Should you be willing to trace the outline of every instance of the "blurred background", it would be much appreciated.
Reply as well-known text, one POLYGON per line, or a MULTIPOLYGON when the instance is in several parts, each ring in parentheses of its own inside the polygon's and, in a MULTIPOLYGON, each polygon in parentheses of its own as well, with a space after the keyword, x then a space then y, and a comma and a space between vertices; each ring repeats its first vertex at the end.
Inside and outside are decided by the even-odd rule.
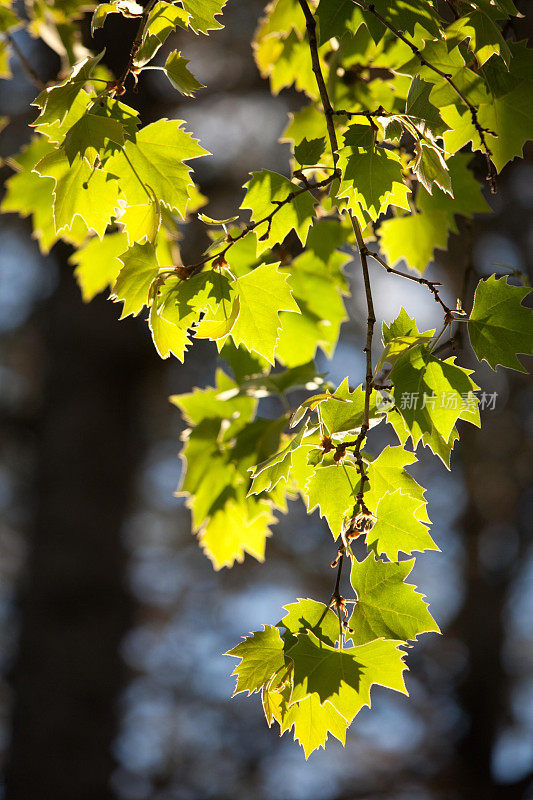
MULTIPOLYGON (((426 594, 445 636, 425 635, 409 655, 408 698, 380 688, 373 689, 373 710, 363 709, 349 732, 345 749, 334 738, 306 762, 298 744, 266 727, 258 697, 231 699, 233 661, 221 655, 249 631, 279 620, 282 606, 302 595, 327 600, 334 576, 328 565, 336 550, 325 525, 296 502, 276 527, 263 565, 248 557, 243 565, 215 573, 190 533, 189 512, 173 494, 180 478, 179 437, 184 425, 166 397, 213 382, 217 348, 198 343, 184 364, 159 360, 142 323, 130 318, 118 324, 119 308, 100 297, 85 307, 68 264, 69 248, 59 243, 47 258, 41 256, 27 223, 12 215, 0 218, 0 747, 3 796, 11 800, 245 800, 378 800, 477 800, 533 798, 533 548, 526 535, 532 530, 533 388, 526 375, 480 368, 475 375, 483 391, 498 393, 495 410, 484 412, 481 432, 464 424, 449 473, 428 450, 412 472, 428 490, 432 534, 442 551, 418 558, 414 580, 426 594)), ((184 102, 163 77, 152 71, 126 100, 140 109, 144 124, 163 116, 184 119, 214 157, 194 163, 202 190, 212 199, 206 213, 219 218, 235 212, 250 169, 288 170, 289 146, 277 143, 289 113, 303 103, 294 92, 273 97, 255 69, 250 42, 263 6, 258 0, 229 0, 224 17, 225 28, 208 38, 177 34, 160 53, 179 48, 206 87, 195 102, 184 102)), ((450 287, 444 300, 454 303, 469 263, 479 275, 529 269, 533 259, 533 151, 530 146, 523 161, 508 165, 489 201, 495 213, 460 229, 428 274, 450 287)), ((357 260, 347 266, 354 296, 347 302, 350 317, 333 361, 318 360, 333 382, 364 375, 361 349, 365 312, 357 260)), ((401 303, 426 328, 440 323, 439 309, 422 289, 375 268, 372 274, 378 319, 391 319, 401 303)), ((37 92, 13 58, 14 81, 1 81, 0 112, 13 120, 2 136, 1 155, 13 154, 29 137, 30 103, 37 92)), ((136 24, 111 16, 93 45, 85 27, 86 43, 97 50, 107 44, 106 63, 118 72, 126 60, 136 24)), ((46 46, 18 33, 17 42, 44 81, 54 78, 58 64, 46 46)), ((184 232, 184 259, 197 257, 206 245, 192 223, 184 232)), ((394 440, 378 426, 369 449, 394 440)), ((518 39, 531 32, 531 19, 516 23, 518 39)), ((263 402, 262 415, 279 411, 263 402)), ((460 363, 474 366, 467 351, 460 363)))

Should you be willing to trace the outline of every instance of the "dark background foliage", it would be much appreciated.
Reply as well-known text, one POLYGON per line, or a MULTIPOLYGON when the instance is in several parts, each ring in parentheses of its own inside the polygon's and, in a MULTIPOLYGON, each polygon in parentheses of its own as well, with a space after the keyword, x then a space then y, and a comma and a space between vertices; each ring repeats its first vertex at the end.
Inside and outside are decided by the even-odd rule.
MULTIPOLYGON (((443 552, 420 557, 416 575, 446 636, 427 635, 410 655, 409 698, 376 690, 373 710, 363 710, 349 733, 345 750, 334 739, 306 763, 297 745, 267 729, 257 699, 232 699, 231 662, 221 655, 248 631, 280 618, 281 605, 308 594, 324 601, 331 591, 333 542, 322 524, 296 503, 277 526, 263 565, 252 561, 215 574, 190 534, 184 500, 172 496, 181 473, 177 455, 182 423, 166 397, 213 381, 216 348, 196 344, 185 365, 159 360, 141 323, 130 319, 117 325, 118 307, 100 298, 84 307, 68 264, 69 248, 58 244, 47 259, 40 256, 28 224, 11 216, 0 219, 0 508, 1 623, 0 742, 4 766, 4 796, 10 800, 194 800, 255 798, 259 800, 378 800, 511 800, 532 797, 533 731, 532 626, 533 552, 527 538, 533 512, 532 485, 533 389, 525 376, 482 369, 478 381, 484 390, 499 393, 495 410, 484 413, 482 432, 465 427, 449 474, 434 457, 423 455, 415 474, 428 489, 435 538, 443 552)), ((155 72, 127 99, 140 109, 145 124, 161 116, 184 118, 214 156, 198 166, 201 187, 212 200, 207 213, 222 217, 237 208, 249 169, 287 170, 288 147, 277 142, 289 111, 302 103, 295 93, 273 98, 255 68, 249 44, 262 7, 256 0, 229 0, 224 30, 209 37, 176 36, 167 49, 179 46, 206 88, 195 102, 183 102, 155 72)), ((526 271, 532 260, 533 150, 507 167, 490 202, 495 212, 452 238, 450 250, 431 268, 431 276, 446 281, 450 300, 459 292, 468 263, 483 276, 509 267, 526 271)), ((362 374, 363 301, 357 263, 351 263, 350 317, 334 360, 320 364, 333 381, 362 374)), ((1 112, 13 118, 3 137, 2 155, 14 152, 27 137, 34 91, 15 61, 13 82, 2 82, 1 112)), ((429 328, 439 315, 422 290, 373 272, 378 317, 390 319, 401 303, 429 328)), ((118 72, 126 60, 134 25, 112 16, 95 46, 107 45, 106 62, 118 72)), ((45 46, 19 35, 19 44, 45 81, 54 77, 57 63, 45 46)), ((193 223, 184 228, 184 260, 197 256, 205 245, 193 223)), ((519 39, 527 35, 531 21, 516 24, 519 39)))

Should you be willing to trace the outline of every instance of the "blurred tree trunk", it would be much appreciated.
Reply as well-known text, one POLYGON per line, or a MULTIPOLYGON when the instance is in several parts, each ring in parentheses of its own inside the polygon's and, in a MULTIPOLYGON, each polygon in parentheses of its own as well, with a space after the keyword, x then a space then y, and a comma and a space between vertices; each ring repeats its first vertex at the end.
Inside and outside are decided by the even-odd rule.
POLYGON ((14 711, 12 740, 6 772, 6 797, 10 800, 41 800, 44 796, 59 800, 104 800, 112 795, 108 781, 115 764, 110 751, 117 724, 117 697, 126 676, 119 652, 120 642, 129 625, 133 605, 125 586, 125 554, 121 541, 121 527, 128 509, 140 453, 140 438, 136 430, 136 391, 149 348, 145 333, 131 322, 116 326, 117 308, 102 300, 83 307, 70 269, 64 265, 57 290, 42 312, 43 361, 43 404, 36 422, 36 508, 28 562, 21 599, 21 625, 18 659, 13 669, 14 711))

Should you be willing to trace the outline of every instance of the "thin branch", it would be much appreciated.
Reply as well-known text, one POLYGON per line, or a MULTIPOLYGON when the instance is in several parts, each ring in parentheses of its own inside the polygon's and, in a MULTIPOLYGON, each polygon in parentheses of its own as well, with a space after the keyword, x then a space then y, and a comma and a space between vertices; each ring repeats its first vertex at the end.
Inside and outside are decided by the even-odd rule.
POLYGON ((446 317, 451 317, 453 312, 443 301, 440 296, 439 291, 437 287, 441 285, 439 282, 431 281, 425 278, 409 274, 396 269, 389 266, 385 260, 381 258, 378 254, 370 250, 364 245, 367 255, 371 257, 379 263, 387 272, 401 277, 427 287, 434 296, 436 302, 440 304, 446 317))
POLYGON ((146 25, 151 11, 157 0, 149 0, 144 9, 135 38, 132 45, 127 65, 121 77, 110 88, 115 96, 119 96, 125 93, 125 83, 129 74, 133 71, 135 58, 141 46, 146 25))
POLYGON ((338 145, 335 127, 333 120, 333 111, 324 79, 320 63, 316 33, 316 20, 308 5, 307 0, 298 0, 305 17, 307 33, 311 56, 312 68, 317 84, 325 116, 332 154, 334 167, 337 167, 338 157, 338 145))
POLYGON ((494 135, 492 131, 482 126, 479 121, 477 109, 468 99, 456 84, 451 76, 432 64, 423 56, 418 47, 414 44, 399 30, 387 20, 377 11, 372 3, 368 4, 361 0, 352 0, 353 3, 361 9, 367 11, 377 18, 382 24, 392 32, 394 36, 404 42, 410 49, 423 66, 425 66, 443 78, 466 106, 470 112, 473 124, 479 136, 486 159, 487 163, 488 174, 487 178, 492 193, 496 192, 495 177, 495 171, 491 160, 492 152, 487 143, 485 135, 487 133, 494 135))
MULTIPOLYGON (((367 308, 367 332, 364 350, 366 357, 365 401, 363 423, 354 450, 354 455, 360 474, 360 487, 356 502, 356 509, 366 511, 363 499, 367 478, 361 453, 361 448, 370 426, 370 401, 373 385, 372 355, 371 351, 375 317, 367 258, 368 253, 357 218, 350 211, 349 214, 361 260, 367 308)), ((330 101, 319 60, 316 33, 316 20, 310 9, 306 0, 298 0, 306 20, 306 26, 313 70, 325 116, 334 165, 338 163, 338 143, 333 118, 334 113, 330 101)))
POLYGON ((236 236, 227 235, 225 240, 229 243, 223 249, 213 254, 206 256, 199 261, 186 267, 191 275, 207 263, 213 260, 221 262, 225 259, 225 256, 231 247, 262 224, 267 223, 267 230, 264 236, 268 235, 273 218, 283 207, 299 196, 312 190, 321 189, 329 186, 338 175, 337 170, 331 175, 319 182, 312 184, 305 180, 304 186, 289 193, 287 197, 282 201, 273 201, 275 205, 274 209, 267 215, 261 219, 249 224, 236 236))
POLYGON ((46 83, 41 79, 24 54, 13 36, 9 33, 5 33, 4 36, 11 46, 27 76, 34 85, 41 90, 46 89, 46 83))

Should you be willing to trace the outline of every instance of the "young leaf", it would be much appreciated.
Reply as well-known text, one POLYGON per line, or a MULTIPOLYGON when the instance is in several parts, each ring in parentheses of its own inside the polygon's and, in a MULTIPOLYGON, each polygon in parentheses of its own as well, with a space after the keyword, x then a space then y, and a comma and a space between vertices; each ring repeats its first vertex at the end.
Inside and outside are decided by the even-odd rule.
POLYGON ((197 90, 206 87, 198 81, 187 68, 189 61, 181 56, 180 52, 174 51, 168 56, 163 69, 173 86, 182 94, 186 96, 192 97, 197 90))
POLYGON ((87 57, 74 68, 70 76, 60 83, 44 90, 36 99, 33 104, 41 109, 36 125, 48 124, 57 122, 61 123, 64 119, 75 100, 78 94, 89 80, 95 68, 102 58, 105 51, 93 57, 87 57))

